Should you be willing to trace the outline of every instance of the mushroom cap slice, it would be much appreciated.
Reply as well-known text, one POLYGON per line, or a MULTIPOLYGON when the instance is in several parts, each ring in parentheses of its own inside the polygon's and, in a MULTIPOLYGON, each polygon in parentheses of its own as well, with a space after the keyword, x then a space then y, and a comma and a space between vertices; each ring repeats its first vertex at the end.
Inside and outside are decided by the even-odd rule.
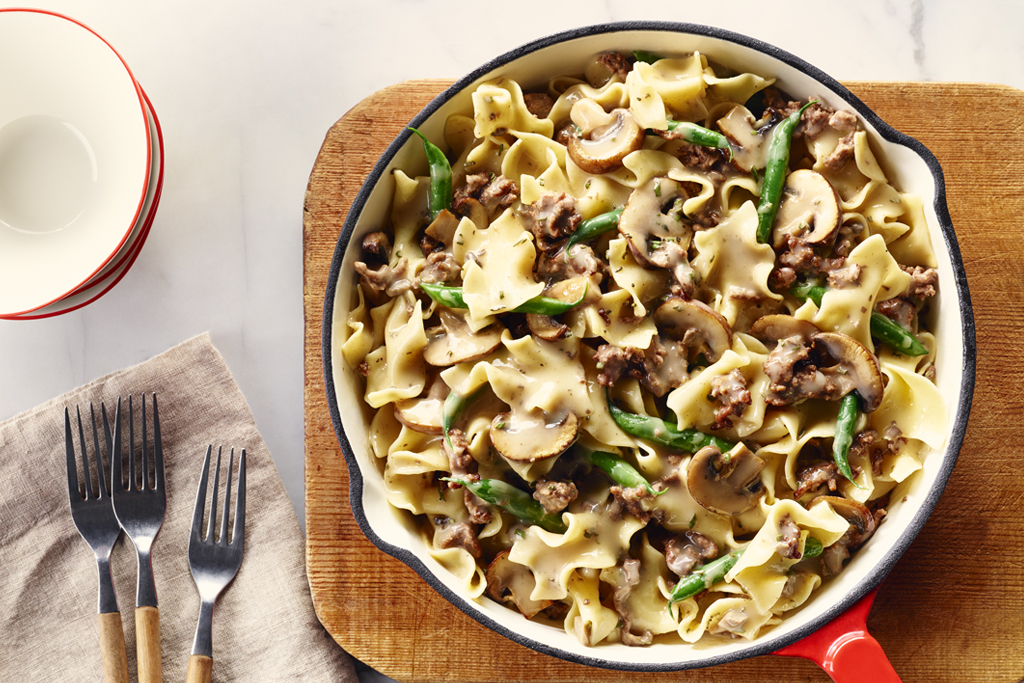
POLYGON ((458 363, 481 359, 496 349, 501 343, 502 325, 494 324, 476 333, 471 331, 463 316, 443 308, 437 311, 442 325, 426 330, 428 343, 423 352, 424 360, 429 364, 440 367, 450 366, 458 363))
POLYGON ((715 446, 707 446, 699 450, 690 461, 686 474, 687 489, 696 502, 710 511, 725 515, 737 516, 753 508, 764 493, 764 486, 759 476, 765 462, 741 443, 724 455, 715 446))
POLYGON ((505 550, 496 555, 488 567, 486 572, 487 592, 490 597, 500 603, 511 601, 528 620, 553 603, 553 600, 534 600, 530 598, 537 582, 529 568, 508 559, 509 551, 505 550))
POLYGON ((397 401, 394 405, 395 418, 403 425, 416 432, 433 435, 439 435, 443 433, 442 417, 444 398, 428 397, 430 396, 397 401))
POLYGON ((585 276, 577 276, 568 279, 559 281, 553 284, 544 292, 544 296, 569 303, 577 302, 587 294, 590 283, 590 278, 585 276))
POLYGON ((790 315, 780 314, 770 314, 757 319, 751 325, 749 331, 750 335, 763 342, 777 342, 784 339, 798 337, 806 343, 822 331, 810 321, 800 320, 790 315))
POLYGON ((851 390, 856 391, 861 400, 861 409, 869 414, 878 408, 882 400, 884 389, 884 383, 877 358, 861 343, 845 334, 830 332, 822 332, 814 336, 812 340, 815 346, 824 347, 830 356, 837 361, 837 365, 830 368, 821 368, 822 372, 830 374, 834 379, 848 385, 851 390))
POLYGON ((752 114, 744 107, 738 105, 729 110, 726 115, 717 121, 717 125, 723 134, 729 139, 733 146, 733 165, 748 173, 754 168, 764 168, 766 163, 770 137, 771 128, 754 129, 755 120, 752 114))
POLYGON ((815 497, 808 505, 808 509, 819 503, 824 502, 828 503, 834 511, 848 521, 851 525, 851 533, 848 545, 852 547, 857 547, 869 538, 875 531, 877 524, 873 514, 862 504, 854 500, 839 496, 828 496, 824 495, 815 497))
POLYGON ((522 462, 535 462, 556 456, 568 449, 576 439, 579 428, 579 421, 575 413, 569 412, 561 419, 555 422, 547 421, 544 417, 522 416, 515 412, 504 412, 496 415, 492 421, 490 429, 491 442, 497 452, 509 461, 522 462))
POLYGON ((809 169, 800 169, 788 174, 783 190, 774 228, 774 243, 776 247, 782 246, 788 236, 793 235, 813 245, 828 244, 834 239, 842 223, 842 212, 838 195, 829 181, 819 173, 809 169))
POLYGON ((688 251, 693 235, 692 225, 683 219, 683 203, 687 195, 681 183, 666 177, 655 177, 633 190, 620 217, 617 228, 620 234, 626 239, 630 251, 638 264, 646 268, 663 268, 669 270, 676 281, 687 293, 692 292, 697 282, 689 261, 688 251))
POLYGON ((453 244, 454 236, 460 222, 460 218, 446 209, 443 209, 425 230, 425 234, 443 244, 446 249, 450 250, 453 244))
MULTIPOLYGON (((568 303, 575 303, 581 301, 590 290, 590 278, 583 275, 556 282, 544 292, 544 296, 568 303)), ((526 321, 532 335, 546 341, 557 341, 564 338, 570 334, 570 328, 552 316, 536 314, 526 314, 526 321)))
POLYGON ((700 301, 691 299, 687 300, 677 297, 671 297, 655 310, 654 318, 660 332, 673 339, 684 340, 687 332, 692 329, 704 340, 709 352, 708 358, 712 362, 719 360, 724 353, 732 347, 732 330, 727 320, 712 308, 700 301))
POLYGON ((633 118, 627 109, 616 109, 607 114, 594 100, 584 99, 574 105, 571 115, 581 132, 570 137, 567 147, 569 156, 578 167, 587 173, 598 174, 606 173, 620 167, 625 156, 641 148, 645 138, 645 132, 633 118))
MULTIPOLYGON (((455 201, 453 208, 457 213, 470 219, 478 229, 482 230, 487 228, 489 224, 489 215, 487 209, 477 199, 470 197, 461 197, 455 201)), ((430 233, 430 227, 428 227, 428 236, 430 233)), ((450 248, 451 244, 445 243, 450 248)), ((437 217, 440 218, 441 214, 437 217)))
POLYGON ((570 331, 569 327, 550 316, 538 314, 526 314, 526 321, 532 336, 551 342, 557 341, 564 338, 569 335, 570 331))

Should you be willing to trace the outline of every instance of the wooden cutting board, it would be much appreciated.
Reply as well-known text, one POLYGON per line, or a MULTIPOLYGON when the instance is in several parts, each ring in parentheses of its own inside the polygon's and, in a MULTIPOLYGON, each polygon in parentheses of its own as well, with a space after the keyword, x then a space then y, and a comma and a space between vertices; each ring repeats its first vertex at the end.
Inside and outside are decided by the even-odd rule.
MULTIPOLYGON (((936 155, 944 169, 949 208, 966 267, 974 309, 978 340, 977 379, 972 416, 958 464, 931 519, 882 585, 868 623, 904 682, 1017 683, 1024 679, 1024 374, 1021 369, 1024 347, 1024 92, 1003 86, 954 83, 857 83, 846 85, 892 126, 920 140, 936 155)), ((305 408, 305 487, 307 571, 316 612, 327 630, 348 652, 377 670, 400 681, 546 681, 579 682, 636 680, 636 674, 589 668, 533 652, 486 629, 441 598, 408 567, 375 548, 360 532, 349 508, 347 468, 334 434, 325 395, 320 344, 325 287, 335 244, 349 206, 374 163, 401 128, 450 81, 408 81, 377 92, 353 108, 329 130, 311 173, 304 208, 305 408)), ((643 676, 648 680, 710 682, 829 681, 828 677, 811 662, 765 655, 711 669, 643 676)))

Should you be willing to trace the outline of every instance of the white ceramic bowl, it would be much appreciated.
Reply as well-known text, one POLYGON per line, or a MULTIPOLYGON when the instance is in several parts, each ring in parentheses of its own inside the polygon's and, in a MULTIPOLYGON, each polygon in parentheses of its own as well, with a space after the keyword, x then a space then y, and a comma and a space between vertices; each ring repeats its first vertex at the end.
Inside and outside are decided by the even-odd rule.
POLYGON ((962 444, 973 392, 975 352, 974 326, 967 283, 955 235, 946 208, 942 172, 934 156, 919 143, 893 129, 834 79, 789 53, 751 38, 703 26, 643 22, 589 27, 546 38, 503 55, 463 78, 426 107, 410 124, 439 140, 448 114, 468 108, 470 93, 478 83, 502 73, 528 86, 540 84, 553 74, 579 73, 590 56, 612 50, 628 52, 637 48, 667 55, 699 51, 720 64, 776 77, 778 87, 796 98, 823 96, 828 103, 852 109, 861 116, 874 145, 881 149, 895 186, 922 196, 939 267, 941 290, 933 304, 940 349, 936 362, 938 387, 948 402, 948 434, 943 450, 930 455, 905 501, 893 503, 886 521, 837 578, 826 585, 801 610, 788 614, 783 623, 751 641, 692 645, 660 644, 644 648, 610 645, 586 648, 559 629, 533 622, 488 599, 468 600, 456 580, 429 556, 409 515, 390 506, 368 442, 367 412, 362 399, 362 379, 345 364, 333 342, 332 322, 346 320, 345 309, 356 280, 352 263, 360 257, 361 236, 385 223, 392 196, 391 169, 400 168, 424 172, 421 144, 406 130, 392 143, 357 196, 341 232, 325 300, 323 352, 328 399, 339 441, 349 463, 351 507, 365 534, 381 549, 406 563, 454 605, 483 624, 527 647, 575 662, 643 672, 697 668, 775 651, 808 635, 845 611, 881 581, 922 527, 941 494, 962 444))
POLYGON ((117 253, 131 233, 141 213, 150 184, 152 140, 143 94, 123 59, 95 32, 72 19, 41 10, 0 10, 0 113, 0 316, 32 311, 63 297, 90 279, 117 253))
POLYGON ((51 317, 77 310, 99 299, 120 282, 134 264, 146 241, 152 226, 162 193, 164 172, 163 159, 163 138, 159 120, 148 97, 143 92, 146 102, 151 134, 156 142, 151 160, 150 184, 146 194, 142 210, 129 236, 117 253, 103 268, 87 281, 59 300, 30 312, 15 316, 0 316, 5 319, 16 320, 33 320, 51 317))

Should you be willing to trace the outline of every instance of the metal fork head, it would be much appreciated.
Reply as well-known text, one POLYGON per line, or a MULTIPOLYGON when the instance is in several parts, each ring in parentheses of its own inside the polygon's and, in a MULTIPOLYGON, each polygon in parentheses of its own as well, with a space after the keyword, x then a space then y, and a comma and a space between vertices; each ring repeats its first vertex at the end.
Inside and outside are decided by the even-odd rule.
POLYGON ((241 450, 234 507, 234 523, 229 537, 228 529, 231 510, 231 483, 234 464, 234 449, 231 450, 226 479, 223 509, 221 514, 219 535, 215 534, 218 509, 218 492, 219 488, 222 448, 218 452, 205 536, 203 532, 203 521, 207 497, 208 481, 212 451, 212 444, 207 451, 202 470, 189 540, 188 554, 190 569, 202 600, 199 620, 192 653, 212 656, 211 626, 213 605, 220 593, 236 575, 242 559, 244 543, 245 496, 245 449, 241 450))
MULTIPOLYGON (((147 448, 148 439, 146 397, 143 393, 141 411, 141 443, 136 447, 133 396, 128 396, 128 478, 124 479, 122 458, 115 458, 113 464, 114 497, 120 492, 156 492, 161 500, 165 500, 164 465, 157 398, 156 394, 152 394, 152 409, 153 443, 152 456, 147 448), (119 488, 117 482, 122 484, 119 488)), ((120 454, 121 438, 121 400, 119 397, 117 406, 113 439, 115 451, 120 454)))
MULTIPOLYGON (((148 447, 146 394, 142 394, 141 410, 141 442, 137 447, 133 396, 128 396, 128 420, 127 481, 124 476, 122 441, 121 399, 118 399, 114 420, 112 458, 112 491, 113 507, 121 526, 134 544, 138 555, 138 577, 136 606, 158 606, 150 558, 150 550, 164 519, 166 508, 163 453, 156 393, 152 395, 152 451, 148 447)), ((106 413, 103 420, 106 427, 106 413)))
MULTIPOLYGON (((113 510, 106 467, 103 456, 104 449, 110 453, 111 441, 109 429, 105 429, 106 450, 101 447, 97 429, 94 409, 90 404, 90 419, 93 442, 94 471, 90 464, 89 450, 81 417, 81 410, 76 407, 78 437, 83 481, 78 478, 78 462, 69 410, 65 407, 65 438, 69 499, 73 520, 77 529, 93 551, 98 563, 99 579, 99 613, 117 612, 118 608, 110 574, 109 563, 110 553, 121 532, 121 528, 113 510), (93 473, 96 479, 93 487, 93 473)), ((105 407, 101 403, 101 410, 106 428, 105 407)))

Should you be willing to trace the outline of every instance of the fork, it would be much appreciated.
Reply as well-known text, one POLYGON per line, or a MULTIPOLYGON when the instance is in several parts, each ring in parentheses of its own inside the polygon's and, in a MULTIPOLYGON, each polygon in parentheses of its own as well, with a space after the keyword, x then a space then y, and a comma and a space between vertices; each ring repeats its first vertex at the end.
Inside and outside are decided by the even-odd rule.
MULTIPOLYGON (((96 464, 97 488, 93 489, 87 445, 83 428, 80 409, 76 408, 84 487, 79 485, 78 466, 69 411, 65 407, 65 439, 70 507, 75 526, 93 551, 97 561, 99 580, 98 623, 104 673, 106 683, 128 683, 129 678, 123 629, 110 569, 110 553, 122 530, 113 511, 93 409, 90 404, 90 414, 96 464)), ((111 441, 109 429, 105 427, 105 437, 109 452, 111 441)), ((105 412, 101 403, 101 411, 105 412)))
POLYGON ((132 395, 128 396, 128 469, 127 488, 123 475, 121 440, 121 400, 118 399, 114 421, 112 460, 112 496, 113 508, 121 527, 131 540, 137 551, 137 586, 135 618, 138 674, 139 683, 159 683, 162 679, 159 611, 150 555, 153 542, 162 525, 166 508, 163 455, 156 394, 152 394, 153 447, 152 451, 153 477, 151 486, 147 448, 146 395, 142 394, 140 466, 136 468, 136 447, 134 414, 132 395))
POLYGON ((191 655, 187 672, 187 683, 209 683, 212 673, 212 619, 214 603, 221 592, 234 579, 242 560, 244 535, 245 499, 245 450, 241 449, 236 495, 234 523, 229 542, 228 532, 231 492, 231 479, 234 462, 234 450, 232 448, 228 466, 222 515, 219 536, 215 538, 218 490, 222 448, 218 452, 205 539, 202 530, 212 446, 207 449, 200 481, 189 540, 188 556, 190 568, 201 599, 201 606, 191 655))

